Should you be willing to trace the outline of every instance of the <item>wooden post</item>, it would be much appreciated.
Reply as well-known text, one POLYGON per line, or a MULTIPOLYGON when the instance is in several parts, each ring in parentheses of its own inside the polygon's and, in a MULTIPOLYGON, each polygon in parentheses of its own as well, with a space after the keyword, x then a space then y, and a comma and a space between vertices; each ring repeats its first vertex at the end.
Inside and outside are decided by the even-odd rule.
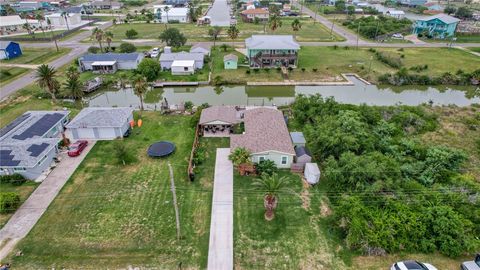
POLYGON ((170 162, 168 162, 169 171, 170 173, 171 189, 173 197, 173 201, 176 219, 177 236, 177 240, 180 240, 180 223, 179 212, 177 202, 175 187, 173 172, 170 162))

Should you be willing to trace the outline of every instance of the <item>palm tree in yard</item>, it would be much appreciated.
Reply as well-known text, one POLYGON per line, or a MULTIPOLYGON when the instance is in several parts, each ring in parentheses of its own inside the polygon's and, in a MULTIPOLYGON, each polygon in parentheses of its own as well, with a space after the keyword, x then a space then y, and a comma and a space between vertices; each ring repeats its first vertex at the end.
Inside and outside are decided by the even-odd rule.
POLYGON ((288 189, 286 186, 286 176, 280 177, 276 174, 270 175, 264 174, 259 178, 255 179, 252 185, 256 186, 260 191, 264 193, 265 220, 272 221, 275 216, 275 210, 277 206, 279 198, 279 193, 283 191, 287 191, 288 189))
POLYGON ((107 31, 104 33, 105 39, 105 40, 107 43, 108 47, 108 51, 111 51, 111 43, 113 39, 113 33, 111 31, 107 31))
POLYGON ((294 33, 298 32, 301 28, 302 25, 299 19, 294 19, 291 24, 292 29, 294 32, 294 33))
POLYGON ((64 89, 68 92, 69 92, 71 97, 75 100, 77 100, 83 97, 83 87, 79 80, 80 73, 78 71, 77 67, 73 66, 71 66, 67 69, 66 74, 66 81, 63 85, 64 89))
POLYGON ((270 30, 273 32, 282 26, 282 22, 279 16, 275 14, 274 14, 270 16, 269 21, 268 20, 270 30))
POLYGON ((208 33, 213 39, 214 43, 213 45, 215 48, 216 42, 216 41, 222 30, 222 28, 218 26, 214 26, 210 28, 209 27, 208 33))
POLYGON ((41 29, 44 37, 45 37, 45 33, 42 21, 44 20, 44 16, 40 13, 38 13, 35 15, 35 19, 38 20, 41 29))
POLYGON ((124 73, 120 73, 117 78, 118 86, 121 89, 125 89, 128 82, 128 78, 126 74, 124 73))
POLYGON ((242 164, 251 164, 251 157, 250 159, 251 154, 247 149, 240 147, 239 148, 235 148, 233 152, 228 156, 229 160, 231 160, 233 164, 237 167, 242 164))
POLYGON ((35 77, 37 78, 37 82, 40 87, 44 89, 51 95, 52 101, 54 103, 56 103, 56 98, 55 94, 59 88, 60 85, 56 78, 56 70, 52 67, 49 66, 45 64, 43 64, 37 68, 36 71, 35 77))
POLYGON ((142 76, 136 76, 133 80, 133 88, 135 95, 137 95, 139 97, 140 101, 140 110, 142 111, 144 110, 143 101, 143 96, 146 92, 148 89, 148 84, 146 79, 142 76))
POLYGON ((232 45, 234 48, 234 41, 237 37, 238 39, 239 32, 238 28, 234 25, 232 25, 228 28, 227 32, 228 36, 232 39, 232 45))
POLYGON ((53 33, 53 32, 50 19, 48 17, 46 20, 48 27, 50 30, 51 37, 54 41, 56 48, 57 53, 59 50, 56 38, 53 33))
POLYGON ((68 20, 69 14, 66 12, 62 12, 61 15, 64 19, 66 23, 66 26, 68 31, 70 30, 69 27, 68 20))
POLYGON ((165 6, 163 9, 163 10, 166 14, 167 20, 165 25, 166 29, 168 28, 168 24, 169 20, 168 13, 170 10, 169 6, 165 6))
POLYGON ((102 41, 104 37, 104 31, 98 28, 98 27, 93 30, 92 34, 95 40, 99 43, 100 51, 102 51, 103 53, 102 41))

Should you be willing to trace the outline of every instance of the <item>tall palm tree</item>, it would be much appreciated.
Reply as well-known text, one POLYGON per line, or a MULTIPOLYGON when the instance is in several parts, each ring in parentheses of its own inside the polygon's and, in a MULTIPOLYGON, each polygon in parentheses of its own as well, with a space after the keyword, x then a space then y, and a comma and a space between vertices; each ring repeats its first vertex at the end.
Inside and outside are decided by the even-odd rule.
POLYGON ((301 29, 302 25, 299 19, 294 19, 291 24, 292 29, 294 32, 295 33, 299 31, 301 29))
POLYGON ((238 37, 239 33, 239 32, 238 28, 234 25, 232 25, 228 28, 227 32, 228 36, 232 39, 232 47, 234 47, 234 40, 238 37))
POLYGON ((43 25, 42 21, 44 20, 44 16, 40 13, 36 13, 35 17, 36 21, 37 19, 39 23, 44 37, 46 37, 46 36, 43 25))
POLYGON ((222 28, 218 26, 214 26, 208 29, 208 35, 212 37, 214 42, 213 47, 215 47, 216 43, 216 41, 222 30, 222 28))
POLYGON ((51 22, 49 18, 46 19, 46 20, 48 27, 50 30, 51 38, 52 38, 54 42, 56 47, 56 50, 58 53, 59 49, 56 38, 53 33, 53 28, 52 30, 51 22))
POLYGON ((51 95, 52 101, 54 103, 56 103, 56 97, 55 95, 60 85, 56 78, 56 70, 52 67, 49 66, 45 64, 43 64, 37 68, 36 71, 35 77, 37 78, 37 82, 40 87, 44 89, 51 95))
POLYGON ((64 11, 64 12, 61 13, 61 15, 64 19, 66 23, 66 26, 68 31, 70 30, 69 27, 68 21, 69 13, 64 11))
POLYGON ((268 21, 270 30, 272 30, 273 33, 274 31, 282 26, 282 22, 279 16, 275 14, 274 14, 270 16, 268 21))
POLYGON ((96 27, 92 32, 93 37, 99 44, 100 49, 103 53, 102 41, 104 37, 104 31, 96 27))
POLYGON ((140 110, 142 111, 144 110, 143 101, 143 96, 146 92, 148 89, 148 84, 146 79, 145 78, 145 77, 138 75, 140 76, 136 76, 133 80, 133 88, 135 95, 137 95, 139 97, 140 101, 140 110))
POLYGON ((111 43, 113 39, 113 35, 114 36, 112 32, 111 31, 107 31, 104 33, 105 39, 105 40, 107 43, 108 47, 108 51, 111 51, 111 43))
POLYGON ((84 93, 82 88, 83 88, 79 80, 79 76, 80 74, 78 71, 77 67, 73 66, 71 66, 67 69, 66 74, 66 80, 64 84, 63 85, 64 89, 68 91, 69 92, 71 97, 75 100, 82 98, 84 93))
POLYGON ((118 87, 121 89, 125 89, 128 82, 128 78, 126 74, 122 72, 123 73, 120 73, 117 77, 118 87))
POLYGON ((290 190, 286 186, 286 176, 280 177, 276 174, 270 175, 272 176, 266 174, 262 174, 261 178, 255 179, 252 185, 256 186, 260 191, 264 193, 265 220, 272 221, 275 216, 275 210, 277 206, 279 198, 279 193, 283 191, 290 190))
POLYGON ((169 20, 168 13, 170 10, 169 6, 165 6, 163 9, 164 12, 166 13, 167 21, 165 25, 166 29, 168 28, 168 24, 169 20))
POLYGON ((31 29, 30 24, 26 23, 25 22, 22 26, 23 29, 27 30, 28 34, 32 34, 32 33, 31 29))

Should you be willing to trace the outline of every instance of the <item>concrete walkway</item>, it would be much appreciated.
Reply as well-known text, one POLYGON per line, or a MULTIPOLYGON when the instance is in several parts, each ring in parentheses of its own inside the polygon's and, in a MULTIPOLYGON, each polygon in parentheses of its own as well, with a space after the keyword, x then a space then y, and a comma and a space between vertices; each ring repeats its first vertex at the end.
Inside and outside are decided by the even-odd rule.
POLYGON ((30 69, 34 69, 39 68, 37 67, 41 65, 31 64, 12 64, 4 63, 0 63, 0 67, 16 67, 30 69))
POLYGON ((0 260, 3 260, 14 248, 17 242, 26 236, 34 226, 46 210, 50 204, 55 198, 64 185, 94 145, 96 141, 90 141, 88 146, 84 150, 80 156, 73 158, 67 156, 66 153, 60 153, 61 161, 57 166, 36 189, 14 214, 9 220, 7 224, 0 230, 0 260))
POLYGON ((208 259, 208 270, 229 270, 233 269, 233 163, 227 158, 230 153, 230 148, 218 148, 216 155, 215 173, 214 180, 213 198, 211 218, 210 235, 208 259))

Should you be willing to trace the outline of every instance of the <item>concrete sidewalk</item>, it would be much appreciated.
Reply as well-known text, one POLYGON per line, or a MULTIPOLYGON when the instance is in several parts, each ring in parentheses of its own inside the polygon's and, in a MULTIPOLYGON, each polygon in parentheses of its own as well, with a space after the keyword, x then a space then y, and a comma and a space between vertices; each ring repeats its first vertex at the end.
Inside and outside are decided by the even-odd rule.
POLYGON ((68 157, 66 153, 61 153, 61 161, 56 167, 21 206, 9 220, 7 224, 0 230, 0 260, 3 260, 14 248, 17 242, 26 236, 34 226, 46 210, 50 204, 55 198, 64 185, 92 148, 95 144, 95 141, 90 141, 88 146, 85 148, 80 156, 72 158, 68 157))
POLYGON ((210 237, 208 257, 208 270, 226 270, 233 269, 233 163, 227 158, 230 153, 230 148, 217 148, 214 181, 213 197, 210 230, 210 237))

